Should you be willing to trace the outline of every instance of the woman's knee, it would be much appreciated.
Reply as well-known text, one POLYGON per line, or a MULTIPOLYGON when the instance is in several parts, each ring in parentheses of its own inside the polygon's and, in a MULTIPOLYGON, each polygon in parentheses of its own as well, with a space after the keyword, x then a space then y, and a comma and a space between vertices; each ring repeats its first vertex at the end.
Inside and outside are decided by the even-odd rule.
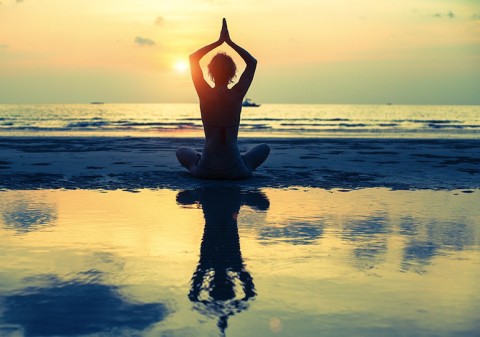
POLYGON ((191 165, 194 164, 199 154, 194 150, 190 148, 184 147, 179 147, 176 152, 176 156, 181 165, 186 167, 186 168, 190 169, 191 165))
POLYGON ((247 151, 244 156, 244 159, 249 167, 253 170, 254 170, 264 162, 268 156, 270 152, 270 147, 266 144, 259 144, 247 151))
POLYGON ((266 156, 268 156, 270 152, 270 148, 269 145, 268 145, 264 143, 257 145, 258 149, 258 151, 262 153, 266 156))
POLYGON ((177 149, 176 152, 177 159, 181 160, 179 159, 183 157, 184 157, 186 152, 188 151, 188 148, 184 147, 181 147, 177 149))
POLYGON ((258 160, 262 160, 262 162, 267 158, 270 152, 270 148, 269 145, 263 143, 255 146, 248 151, 249 152, 251 153, 253 157, 254 157, 258 160))

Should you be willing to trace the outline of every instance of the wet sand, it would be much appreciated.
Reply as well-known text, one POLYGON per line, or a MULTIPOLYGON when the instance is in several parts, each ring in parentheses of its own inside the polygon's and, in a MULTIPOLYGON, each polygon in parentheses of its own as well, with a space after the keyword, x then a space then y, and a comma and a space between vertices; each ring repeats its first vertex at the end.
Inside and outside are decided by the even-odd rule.
MULTIPOLYGON (((239 181, 210 181, 193 178, 176 162, 175 149, 185 145, 201 150, 203 140, 192 138, 24 138, 2 137, 0 145, 0 336, 159 336, 213 336, 225 333, 229 336, 471 336, 478 335, 480 243, 480 140, 316 139, 261 139, 272 147, 271 156, 250 179, 239 181)), ((239 145, 243 151, 256 143, 244 138, 239 145)))
MULTIPOLYGON (((273 187, 280 188, 293 186, 352 189, 374 187, 385 187, 393 189, 471 189, 480 188, 480 140, 376 139, 261 139, 272 147, 270 156, 251 178, 240 182, 214 181, 204 181, 193 178, 178 164, 174 151, 180 146, 188 146, 201 151, 204 140, 195 138, 111 138, 107 137, 89 138, 54 137, 46 138, 24 138, 2 137, 0 141, 0 189, 38 189, 44 188, 89 189, 190 188, 200 186, 228 185, 255 188, 273 187)), ((242 139, 239 143, 242 152, 259 142, 249 139, 242 139)))

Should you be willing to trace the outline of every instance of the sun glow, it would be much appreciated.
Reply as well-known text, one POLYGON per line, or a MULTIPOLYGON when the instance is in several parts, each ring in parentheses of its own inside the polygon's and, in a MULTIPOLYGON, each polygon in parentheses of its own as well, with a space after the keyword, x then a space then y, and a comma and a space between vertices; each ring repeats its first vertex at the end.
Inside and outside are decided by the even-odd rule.
POLYGON ((173 67, 176 71, 176 72, 180 73, 184 73, 188 70, 189 66, 188 66, 187 62, 186 62, 182 60, 177 60, 173 66, 173 67))

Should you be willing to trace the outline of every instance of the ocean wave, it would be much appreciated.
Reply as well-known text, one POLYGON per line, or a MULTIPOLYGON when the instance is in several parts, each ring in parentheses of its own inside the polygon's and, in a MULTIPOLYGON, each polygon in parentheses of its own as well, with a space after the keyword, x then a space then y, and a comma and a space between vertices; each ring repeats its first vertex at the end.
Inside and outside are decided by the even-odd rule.
POLYGON ((355 123, 342 123, 336 124, 316 123, 280 123, 281 126, 289 126, 310 127, 330 127, 334 126, 343 127, 362 127, 373 126, 373 124, 355 123))
POLYGON ((447 129, 452 128, 450 129, 455 129, 480 128, 480 125, 467 125, 451 124, 445 125, 447 124, 440 124, 430 123, 429 122, 428 127, 436 129, 447 129))
POLYGON ((399 123, 414 123, 427 124, 431 123, 436 124, 444 124, 457 123, 461 123, 461 121, 457 120, 434 120, 428 119, 429 120, 410 119, 394 119, 396 120, 392 120, 392 122, 399 123))
MULTIPOLYGON (((338 106, 332 107, 320 105, 273 105, 258 108, 244 113, 239 129, 254 138, 256 132, 259 136, 272 135, 300 135, 304 133, 310 137, 317 135, 350 135, 356 133, 363 135, 371 134, 375 137, 394 135, 401 135, 419 137, 443 137, 477 137, 480 133, 480 107, 450 106, 398 106, 394 107, 376 106, 338 106)), ((179 132, 178 135, 200 135, 203 127, 197 105, 113 105, 103 106, 101 110, 89 105, 18 105, 0 106, 0 130, 3 135, 13 134, 40 135, 58 132, 66 135, 99 134, 111 135, 116 134, 137 136, 143 133, 149 135, 173 135, 176 130, 193 132, 179 132)))
POLYGON ((132 127, 139 126, 161 126, 159 127, 166 126, 198 126, 194 123, 187 123, 169 122, 126 122, 128 123, 123 123, 120 125, 127 126, 134 126, 132 127))
MULTIPOLYGON (((346 122, 351 121, 350 119, 340 118, 274 118, 262 117, 254 118, 250 117, 249 117, 242 118, 242 121, 257 121, 261 122, 266 121, 264 122, 286 121, 304 121, 308 122, 310 121, 317 122, 315 121, 332 122, 346 122)), ((194 121, 201 121, 201 118, 182 118, 179 120, 194 121)))
POLYGON ((66 127, 67 128, 96 128, 103 127, 109 125, 111 125, 111 123, 107 121, 97 120, 95 121, 88 121, 72 122, 67 124, 66 127))

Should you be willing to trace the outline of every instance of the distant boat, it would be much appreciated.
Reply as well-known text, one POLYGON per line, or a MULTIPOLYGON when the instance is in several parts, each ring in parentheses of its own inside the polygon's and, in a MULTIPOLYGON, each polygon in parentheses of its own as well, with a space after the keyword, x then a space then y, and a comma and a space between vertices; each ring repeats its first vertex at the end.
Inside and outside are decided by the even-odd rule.
POLYGON ((104 102, 96 101, 89 103, 92 104, 98 104, 96 105, 100 104, 104 104, 104 102))
POLYGON ((250 100, 252 99, 247 98, 243 101, 242 106, 245 107, 258 107, 261 105, 254 102, 250 100))

